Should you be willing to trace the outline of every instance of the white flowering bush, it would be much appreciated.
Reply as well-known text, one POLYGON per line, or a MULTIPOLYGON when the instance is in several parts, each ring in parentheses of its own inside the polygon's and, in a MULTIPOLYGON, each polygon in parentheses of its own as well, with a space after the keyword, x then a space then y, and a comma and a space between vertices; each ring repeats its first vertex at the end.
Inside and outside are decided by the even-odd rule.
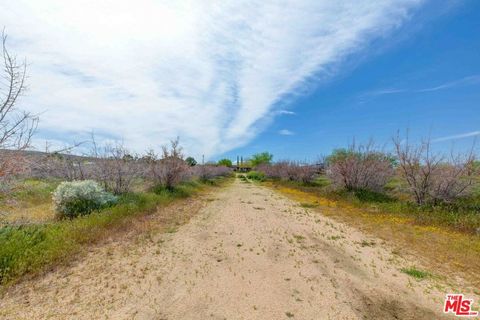
POLYGON ((86 180, 82 181, 62 182, 53 193, 53 201, 57 212, 61 218, 73 218, 82 215, 90 214, 92 211, 101 209, 112 205, 116 203, 118 199, 113 195, 105 191, 97 182, 90 180, 86 180))

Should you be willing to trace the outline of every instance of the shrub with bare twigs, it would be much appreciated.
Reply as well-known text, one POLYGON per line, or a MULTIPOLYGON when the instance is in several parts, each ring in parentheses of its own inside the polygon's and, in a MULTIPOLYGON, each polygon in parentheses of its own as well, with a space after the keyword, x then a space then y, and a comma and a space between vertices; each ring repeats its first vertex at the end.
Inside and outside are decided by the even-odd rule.
POLYGON ((377 149, 372 141, 365 145, 357 145, 353 142, 347 149, 336 149, 327 159, 327 175, 337 187, 344 188, 348 190, 356 190, 363 189, 377 192, 381 191, 387 182, 393 175, 393 158, 377 149))
POLYGON ((150 171, 152 176, 156 182, 168 189, 172 189, 187 177, 189 170, 189 166, 184 160, 181 146, 179 144, 179 138, 171 141, 169 146, 162 146, 162 154, 159 160, 153 152, 150 156, 151 160, 150 163, 150 171))
POLYGON ((473 147, 470 151, 463 153, 451 153, 449 157, 431 151, 431 142, 429 139, 423 140, 417 144, 412 144, 408 138, 402 139, 398 134, 393 140, 399 165, 399 170, 401 175, 407 183, 416 203, 422 205, 428 203, 451 202, 461 197, 469 195, 475 182, 476 173, 475 156, 473 152, 473 147))
POLYGON ((257 166, 257 170, 263 172, 267 178, 274 179, 282 179, 287 180, 287 168, 289 164, 285 161, 282 161, 271 164, 261 164, 257 166))
POLYGON ((225 166, 207 165, 197 165, 191 169, 192 171, 192 175, 197 177, 202 181, 208 181, 217 177, 225 176, 229 175, 232 171, 231 169, 225 166))
POLYGON ((113 145, 107 145, 102 148, 98 148, 94 142, 94 147, 93 156, 90 164, 91 168, 91 176, 103 185, 105 189, 111 191, 115 194, 120 194, 130 192, 134 181, 138 178, 142 176, 143 164, 138 158, 139 157, 133 155, 120 143, 113 145))
POLYGON ((76 143, 60 150, 50 151, 48 143, 46 146, 44 152, 30 152, 31 154, 28 158, 28 163, 29 169, 27 174, 29 177, 40 178, 57 178, 66 181, 82 180, 87 179, 91 176, 89 173, 88 158, 81 156, 75 155, 71 152, 76 148, 82 144, 80 143, 76 143))
POLYGON ((258 166, 256 170, 263 172, 266 177, 273 179, 279 179, 284 180, 301 182, 305 184, 308 184, 313 182, 318 172, 318 168, 316 165, 306 164, 290 161, 282 161, 272 164, 263 164, 258 166))
POLYGON ((292 163, 290 166, 290 176, 292 180, 304 183, 305 184, 309 184, 313 182, 316 176, 317 170, 315 166, 307 164, 292 163))
POLYGON ((30 164, 30 176, 38 178, 57 178, 67 181, 72 181, 92 179, 102 184, 103 188, 116 194, 120 194, 130 192, 135 179, 142 177, 147 165, 144 161, 140 161, 137 156, 132 156, 130 152, 119 142, 112 145, 108 144, 99 148, 93 136, 92 136, 90 153, 82 156, 72 154, 72 151, 81 144, 76 144, 60 151, 50 152, 47 149, 43 154, 31 157, 30 164))

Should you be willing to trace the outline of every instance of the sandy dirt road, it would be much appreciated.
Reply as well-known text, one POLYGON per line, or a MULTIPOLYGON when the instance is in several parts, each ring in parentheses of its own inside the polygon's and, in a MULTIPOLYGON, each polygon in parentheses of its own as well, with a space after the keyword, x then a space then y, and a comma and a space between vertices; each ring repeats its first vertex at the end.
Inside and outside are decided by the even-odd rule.
POLYGON ((238 180, 229 186, 203 200, 205 204, 190 222, 168 233, 152 233, 128 240, 117 240, 94 249, 70 267, 57 270, 39 278, 23 282, 3 297, 0 307, 3 318, 17 319, 436 319, 441 318, 442 305, 445 292, 435 290, 436 284, 429 280, 417 281, 398 270, 413 263, 394 254, 387 245, 360 232, 291 201, 269 189, 238 180))

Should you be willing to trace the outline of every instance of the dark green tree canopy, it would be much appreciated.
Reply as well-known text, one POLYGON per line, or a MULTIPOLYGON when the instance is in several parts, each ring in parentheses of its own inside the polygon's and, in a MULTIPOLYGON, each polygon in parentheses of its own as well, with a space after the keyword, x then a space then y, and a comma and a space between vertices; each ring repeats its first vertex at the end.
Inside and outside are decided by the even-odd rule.
POLYGON ((225 166, 229 167, 232 166, 232 161, 229 159, 224 158, 224 159, 219 160, 217 164, 221 166, 225 166))
POLYGON ((260 153, 254 154, 250 160, 251 165, 254 167, 255 167, 262 164, 270 164, 273 158, 273 155, 268 152, 264 152, 260 153))
POLYGON ((190 166, 194 166, 198 163, 197 162, 193 157, 187 157, 185 160, 186 163, 190 166))

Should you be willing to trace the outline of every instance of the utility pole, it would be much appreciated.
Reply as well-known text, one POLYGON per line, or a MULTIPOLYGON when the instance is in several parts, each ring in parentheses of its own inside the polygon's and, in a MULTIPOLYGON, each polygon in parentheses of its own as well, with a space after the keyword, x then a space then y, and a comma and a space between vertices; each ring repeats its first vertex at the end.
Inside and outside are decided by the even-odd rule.
POLYGON ((204 165, 204 155, 202 155, 202 165, 204 165))

